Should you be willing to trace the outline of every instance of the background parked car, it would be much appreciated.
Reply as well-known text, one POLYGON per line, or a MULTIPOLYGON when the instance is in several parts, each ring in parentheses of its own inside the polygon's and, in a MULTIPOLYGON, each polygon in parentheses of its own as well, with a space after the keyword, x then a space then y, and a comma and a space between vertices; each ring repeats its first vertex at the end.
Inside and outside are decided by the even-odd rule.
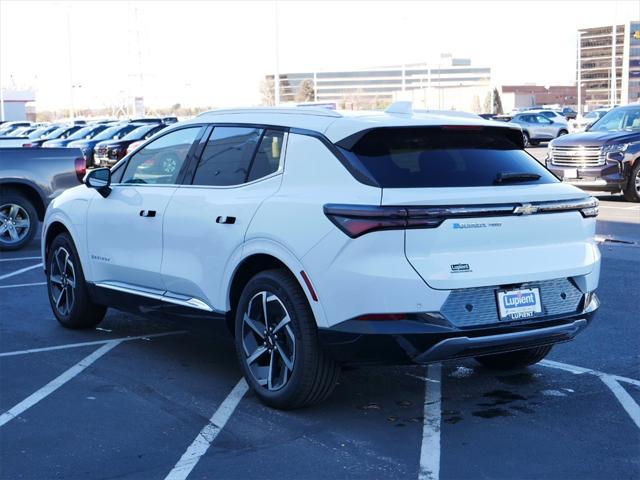
POLYGON ((167 125, 163 123, 159 124, 149 124, 141 125, 137 128, 131 131, 120 139, 103 141, 97 144, 95 148, 95 152, 94 165, 98 166, 107 167, 112 166, 125 156, 127 152, 128 146, 137 141, 143 141, 150 138, 158 132, 165 128, 167 125))
POLYGON ((106 140, 117 140, 123 137, 128 133, 142 125, 126 122, 121 122, 104 130, 91 139, 77 140, 70 142, 67 146, 69 147, 80 148, 88 168, 94 166, 94 156, 95 146, 99 143, 106 140))
POLYGON ((0 125, 0 137, 4 136, 8 136, 12 132, 22 127, 29 126, 33 123, 29 121, 8 121, 10 122, 5 122, 0 125))
POLYGON ((568 135, 551 142, 546 164, 548 169, 564 181, 588 191, 607 191, 613 193, 622 193, 627 201, 640 202, 640 104, 637 103, 614 108, 592 125, 587 131, 568 135))
POLYGON ((29 243, 38 229, 38 222, 43 220, 46 209, 50 201, 66 189, 79 185, 86 172, 86 168, 78 150, 68 149, 27 149, 18 147, 0 149, 0 208, 0 216, 4 224, 0 229, 0 250, 17 250, 29 243))
POLYGON ((87 140, 92 139, 101 132, 109 128, 110 124, 90 124, 92 125, 87 125, 81 128, 66 138, 61 138, 44 142, 42 146, 47 148, 58 147, 64 147, 73 141, 86 139, 87 140))
POLYGON ((40 147, 46 142, 51 140, 62 139, 66 139, 75 132, 81 129, 84 126, 81 124, 67 124, 60 126, 45 136, 41 138, 29 141, 28 143, 23 144, 23 147, 34 148, 40 147))
POLYGON ((587 113, 579 119, 576 119, 569 124, 569 129, 570 133, 577 133, 585 131, 589 126, 593 124, 605 115, 611 108, 600 108, 587 113))
POLYGON ((38 128, 25 136, 19 136, 15 137, 11 136, 4 137, 0 137, 0 148, 10 148, 21 147, 29 142, 43 138, 50 133, 55 130, 60 126, 57 125, 46 125, 38 128))
POLYGON ((526 113, 538 113, 546 117, 556 123, 562 124, 568 126, 568 122, 566 118, 559 112, 551 109, 541 109, 537 110, 531 110, 526 113))
POLYGON ((525 146, 533 145, 537 145, 541 142, 548 141, 568 133, 568 128, 566 124, 556 123, 543 115, 538 113, 532 113, 527 111, 511 116, 500 116, 496 117, 497 120, 506 121, 517 124, 522 128, 525 146))
POLYGON ((561 112, 564 117, 568 120, 571 120, 576 118, 577 117, 577 113, 573 108, 569 107, 564 107, 561 112))
POLYGON ((10 135, 12 137, 25 137, 29 134, 31 133, 39 127, 38 125, 30 125, 32 126, 21 127, 11 132, 10 135))

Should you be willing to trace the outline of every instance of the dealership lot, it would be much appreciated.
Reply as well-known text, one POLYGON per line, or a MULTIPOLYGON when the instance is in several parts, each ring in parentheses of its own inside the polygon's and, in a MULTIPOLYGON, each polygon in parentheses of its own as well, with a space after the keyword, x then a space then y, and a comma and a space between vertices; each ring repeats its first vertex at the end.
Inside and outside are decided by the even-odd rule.
MULTIPOLYGON (((37 242, 18 252, 0 256, 0 478, 248 478, 562 478, 638 478, 640 474, 640 372, 638 366, 639 324, 640 206, 603 195, 598 227, 603 257, 600 297, 603 304, 594 324, 573 342, 555 347, 547 362, 524 371, 496 373, 482 368, 472 360, 446 362, 443 366, 351 369, 344 372, 335 393, 325 402, 312 408, 290 412, 270 410, 245 391, 229 334, 223 324, 157 318, 152 320, 112 311, 95 331, 71 331, 60 328, 49 309, 37 242)), ((536 157, 544 155, 544 148, 531 149, 536 157)))

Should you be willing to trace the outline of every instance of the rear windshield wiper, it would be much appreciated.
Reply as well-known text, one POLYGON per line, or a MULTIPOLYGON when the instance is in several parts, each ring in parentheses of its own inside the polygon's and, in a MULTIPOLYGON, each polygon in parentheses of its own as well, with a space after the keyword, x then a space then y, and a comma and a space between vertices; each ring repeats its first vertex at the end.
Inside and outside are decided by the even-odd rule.
POLYGON ((513 182, 530 181, 534 181, 540 179, 541 177, 539 174, 523 172, 524 173, 512 172, 499 172, 493 182, 497 184, 513 182))

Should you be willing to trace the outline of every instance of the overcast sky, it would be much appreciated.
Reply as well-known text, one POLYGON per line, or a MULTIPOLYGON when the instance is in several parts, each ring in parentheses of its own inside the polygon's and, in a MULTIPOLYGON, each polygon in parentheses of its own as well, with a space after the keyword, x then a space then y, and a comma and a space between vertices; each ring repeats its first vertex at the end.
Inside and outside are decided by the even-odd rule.
POLYGON ((491 66, 495 85, 534 82, 540 85, 571 84, 575 78, 576 30, 580 28, 640 19, 640 1, 609 0, 591 1, 424 1, 334 2, 278 1, 244 2, 130 1, 41 2, 0 0, 0 80, 6 89, 14 83, 36 87, 39 110, 68 106, 72 84, 76 106, 102 107, 117 102, 120 97, 143 93, 146 105, 167 106, 174 104, 212 106, 252 105, 260 102, 259 85, 261 77, 276 70, 276 7, 279 13, 279 63, 281 72, 341 69, 433 61, 443 52, 472 59, 473 64, 491 66))

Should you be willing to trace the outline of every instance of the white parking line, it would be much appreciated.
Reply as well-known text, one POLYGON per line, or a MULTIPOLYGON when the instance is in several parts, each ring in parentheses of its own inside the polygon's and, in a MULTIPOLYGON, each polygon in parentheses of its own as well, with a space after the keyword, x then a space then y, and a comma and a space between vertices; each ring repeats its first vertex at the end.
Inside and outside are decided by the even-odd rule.
POLYGON ((602 377, 603 376, 609 376, 615 380, 635 385, 640 387, 640 380, 638 380, 627 377, 611 374, 590 369, 550 360, 542 360, 538 365, 567 371, 576 374, 590 374, 602 377))
POLYGON ((57 350, 104 344, 115 341, 120 342, 142 339, 146 339, 171 335, 175 335, 187 333, 187 331, 172 331, 168 332, 165 332, 154 334, 107 339, 94 341, 68 344, 38 348, 0 353, 0 357, 4 357, 21 355, 35 353, 57 350))
POLYGON ((208 423, 200 432, 192 443, 188 448, 174 467, 165 478, 165 480, 183 480, 187 478, 200 459, 206 452, 212 443, 223 428, 248 389, 246 381, 242 378, 225 399, 210 419, 208 423))
POLYGON ((38 264, 23 268, 16 271, 5 274, 0 276, 0 280, 3 280, 20 274, 43 266, 42 262, 38 264))
POLYGON ((39 256, 35 256, 31 257, 22 257, 12 258, 0 259, 0 262, 21 261, 32 260, 39 260, 42 258, 39 256))
POLYGON ((46 285, 48 283, 44 282, 35 282, 35 283, 15 284, 6 285, 0 286, 0 289, 17 288, 21 287, 38 286, 46 285))
POLYGON ((24 412, 31 407, 49 395, 83 371, 101 357, 121 343, 121 341, 113 340, 107 343, 74 365, 59 376, 7 411, 0 416, 0 427, 1 427, 24 412))
POLYGON ((424 410, 423 431, 420 458, 419 480, 438 480, 440 469, 440 440, 441 418, 441 364, 428 365, 425 386, 425 395, 424 410))
POLYGON ((616 397, 622 406, 634 422, 639 429, 640 427, 640 407, 623 387, 618 382, 615 378, 609 375, 601 375, 600 378, 610 389, 616 397))

